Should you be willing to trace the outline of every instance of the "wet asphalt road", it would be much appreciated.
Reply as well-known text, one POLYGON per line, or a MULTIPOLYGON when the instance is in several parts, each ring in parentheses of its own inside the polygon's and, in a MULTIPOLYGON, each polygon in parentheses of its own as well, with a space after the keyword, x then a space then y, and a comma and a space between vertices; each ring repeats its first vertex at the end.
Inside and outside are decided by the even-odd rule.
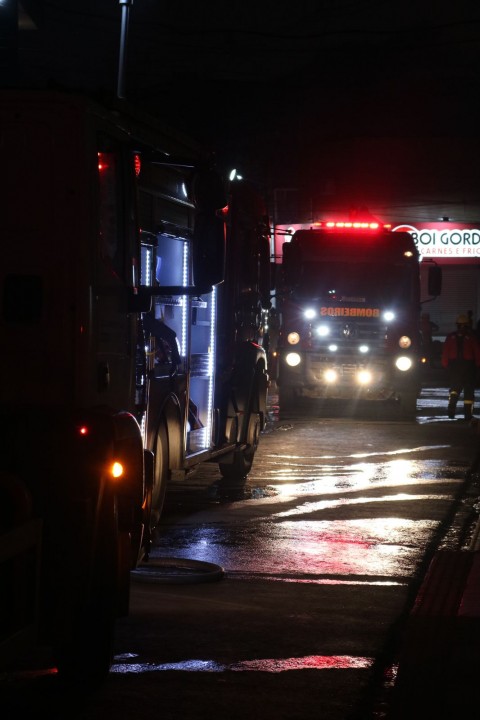
POLYGON ((293 416, 281 417, 272 392, 269 421, 245 489, 232 492, 223 488, 214 465, 170 491, 149 567, 132 577, 131 615, 118 623, 116 660, 106 684, 95 693, 72 696, 61 689, 46 657, 35 666, 1 678, 0 690, 7 699, 3 720, 12 720, 22 713, 45 711, 49 718, 96 720, 111 715, 116 720, 283 719, 360 720, 388 717, 398 644, 402 628, 430 558, 438 547, 458 548, 467 545, 480 489, 464 478, 477 442, 476 430, 464 422, 446 420, 447 389, 424 388, 415 423, 370 416, 319 418, 312 406, 293 416), (172 557, 188 568, 176 571, 172 557))

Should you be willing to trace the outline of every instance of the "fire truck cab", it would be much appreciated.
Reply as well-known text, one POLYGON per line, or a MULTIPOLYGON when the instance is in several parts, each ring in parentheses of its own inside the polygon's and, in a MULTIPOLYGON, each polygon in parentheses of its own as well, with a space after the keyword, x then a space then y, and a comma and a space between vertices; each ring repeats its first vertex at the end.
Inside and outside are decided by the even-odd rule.
MULTIPOLYGON (((361 401, 388 404, 404 418, 415 416, 417 398, 420 392, 423 361, 420 328, 420 311, 421 307, 419 257, 415 242, 409 233, 392 233, 388 227, 375 222, 336 221, 298 227, 283 247, 280 284, 277 288, 277 308, 281 318, 277 350, 279 401, 281 411, 293 409, 302 397, 332 402, 338 407, 349 407, 361 401)), ((430 288, 433 295, 440 292, 437 275, 432 274, 430 288)))

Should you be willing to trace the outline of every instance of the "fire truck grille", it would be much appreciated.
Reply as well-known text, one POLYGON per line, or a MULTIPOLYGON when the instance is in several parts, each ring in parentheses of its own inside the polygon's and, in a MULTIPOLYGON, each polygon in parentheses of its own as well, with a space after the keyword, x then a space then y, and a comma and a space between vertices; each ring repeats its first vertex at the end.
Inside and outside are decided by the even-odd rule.
POLYGON ((348 364, 344 364, 346 365, 341 365, 339 369, 341 373, 344 378, 354 377, 357 367, 356 365, 348 364))
POLYGON ((313 344, 315 350, 323 350, 333 343, 337 345, 339 353, 355 353, 360 345, 367 344, 371 350, 377 351, 384 347, 386 332, 386 327, 377 323, 367 322, 343 322, 332 323, 329 334, 327 338, 315 338, 313 344))

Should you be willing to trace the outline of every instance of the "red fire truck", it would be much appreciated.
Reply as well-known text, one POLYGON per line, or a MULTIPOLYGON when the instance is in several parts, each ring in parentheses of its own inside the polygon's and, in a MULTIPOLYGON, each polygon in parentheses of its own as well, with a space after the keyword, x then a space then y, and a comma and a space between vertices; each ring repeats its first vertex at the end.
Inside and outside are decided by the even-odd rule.
POLYGON ((153 530, 161 514, 167 484, 185 478, 205 462, 216 462, 226 483, 245 483, 265 423, 268 377, 263 335, 270 294, 268 218, 256 189, 243 182, 225 184, 200 146, 116 100, 107 107, 75 95, 41 91, 3 90, 0 99, 0 143, 2 158, 2 261, 0 265, 0 393, 0 659, 4 667, 19 648, 36 643, 51 646, 58 671, 67 678, 101 679, 110 669, 116 617, 128 614, 130 572, 148 557, 153 530))
MULTIPOLYGON (((406 418, 414 417, 421 384, 422 352, 420 328, 420 275, 419 256, 413 237, 407 232, 392 233, 388 227, 372 221, 333 221, 293 227, 284 243, 279 286, 276 290, 276 308, 281 320, 276 355, 280 411, 286 411, 296 407, 300 398, 313 398, 341 408, 352 408, 358 401, 381 402, 384 408, 391 406, 396 414, 406 418)), ((440 294, 441 280, 439 267, 432 265, 428 282, 430 296, 440 294)))

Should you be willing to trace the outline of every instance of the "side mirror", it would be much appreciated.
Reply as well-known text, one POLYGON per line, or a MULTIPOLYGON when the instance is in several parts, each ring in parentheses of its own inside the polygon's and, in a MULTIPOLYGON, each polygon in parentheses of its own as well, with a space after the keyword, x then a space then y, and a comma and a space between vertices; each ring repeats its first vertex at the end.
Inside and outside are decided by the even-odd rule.
POLYGON ((225 222, 220 212, 227 204, 227 199, 224 184, 221 177, 215 170, 206 169, 197 171, 192 179, 193 201, 196 209, 195 224, 193 235, 193 281, 200 294, 204 292, 209 292, 213 286, 223 282, 225 273, 226 235, 225 222))
POLYGON ((428 295, 436 297, 440 295, 442 290, 442 269, 438 265, 434 265, 429 268, 428 277, 428 295))
POLYGON ((223 282, 225 273, 225 259, 226 249, 225 244, 226 240, 224 219, 213 212, 197 212, 195 219, 195 226, 193 234, 193 283, 200 294, 211 291, 212 287, 223 282))

